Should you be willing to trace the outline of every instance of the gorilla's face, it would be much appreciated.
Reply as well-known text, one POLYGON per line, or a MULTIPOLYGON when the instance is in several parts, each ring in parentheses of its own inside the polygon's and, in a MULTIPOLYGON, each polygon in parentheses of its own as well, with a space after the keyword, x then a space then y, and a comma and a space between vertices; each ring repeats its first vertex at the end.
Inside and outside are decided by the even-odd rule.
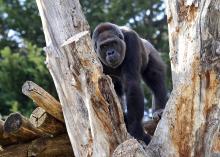
POLYGON ((101 33, 96 41, 95 49, 101 62, 105 64, 107 66, 113 68, 117 68, 123 61, 125 57, 126 46, 124 41, 123 38, 122 34, 119 34, 117 35, 110 31, 105 31, 101 33))

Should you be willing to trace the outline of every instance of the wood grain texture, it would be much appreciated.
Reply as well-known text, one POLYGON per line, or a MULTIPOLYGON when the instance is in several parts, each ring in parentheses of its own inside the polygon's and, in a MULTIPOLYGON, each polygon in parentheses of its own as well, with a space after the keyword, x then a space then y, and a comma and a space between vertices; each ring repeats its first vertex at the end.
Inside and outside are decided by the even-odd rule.
POLYGON ((0 151, 0 156, 3 157, 28 157, 32 156, 43 157, 72 157, 74 156, 69 139, 67 134, 64 134, 53 138, 47 137, 43 137, 35 140, 29 143, 20 144, 14 145, 9 146, 4 148, 3 151, 0 151))
POLYGON ((38 138, 42 136, 49 136, 48 134, 34 127, 32 123, 25 117, 23 116, 19 113, 13 113, 9 115, 4 124, 4 129, 5 133, 15 136, 20 142, 24 142, 32 140, 38 138))
POLYGON ((47 55, 46 64, 51 74, 56 87, 63 111, 67 129, 74 152, 75 156, 111 156, 115 148, 122 142, 127 139, 127 131, 123 119, 123 115, 120 104, 116 95, 110 78, 102 74, 102 67, 92 47, 88 24, 83 14, 78 0, 64 0, 66 1, 50 0, 46 1, 40 0, 36 0, 41 18, 46 41, 46 46, 44 49, 47 55), (111 101, 107 101, 109 97, 111 97, 111 101))
POLYGON ((27 81, 23 84, 22 89, 23 94, 24 94, 33 100, 37 106, 41 107, 48 112, 48 113, 62 122, 64 122, 64 120, 61 106, 59 102, 52 96, 42 88, 33 82, 31 81, 27 81))
POLYGON ((4 146, 16 143, 18 143, 18 139, 14 136, 10 135, 7 135, 4 130, 4 121, 2 120, 0 120, 0 146, 4 146))
POLYGON ((47 133, 54 136, 54 135, 58 135, 62 133, 66 132, 66 129, 64 124, 55 118, 53 117, 49 114, 43 109, 41 107, 37 107, 32 113, 30 117, 30 121, 33 125, 35 127, 43 132, 47 133))

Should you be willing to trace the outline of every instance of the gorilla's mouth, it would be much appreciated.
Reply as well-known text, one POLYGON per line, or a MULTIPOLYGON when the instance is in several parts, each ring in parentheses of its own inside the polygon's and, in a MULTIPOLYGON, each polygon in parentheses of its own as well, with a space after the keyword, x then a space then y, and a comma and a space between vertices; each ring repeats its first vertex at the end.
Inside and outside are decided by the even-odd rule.
POLYGON ((116 68, 119 64, 119 56, 114 56, 116 55, 112 56, 107 56, 106 60, 109 66, 113 68, 116 68))

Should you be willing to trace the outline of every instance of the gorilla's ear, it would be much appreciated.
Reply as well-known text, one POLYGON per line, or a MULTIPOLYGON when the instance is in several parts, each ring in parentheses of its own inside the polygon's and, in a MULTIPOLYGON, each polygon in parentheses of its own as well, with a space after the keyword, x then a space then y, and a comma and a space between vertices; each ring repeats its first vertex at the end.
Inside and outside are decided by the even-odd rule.
POLYGON ((95 41, 94 46, 95 51, 97 48, 97 43, 95 41))
POLYGON ((90 35, 91 39, 93 35, 93 32, 91 28, 90 29, 90 35))
POLYGON ((92 45, 95 51, 97 48, 97 43, 94 39, 93 37, 92 40, 92 45))

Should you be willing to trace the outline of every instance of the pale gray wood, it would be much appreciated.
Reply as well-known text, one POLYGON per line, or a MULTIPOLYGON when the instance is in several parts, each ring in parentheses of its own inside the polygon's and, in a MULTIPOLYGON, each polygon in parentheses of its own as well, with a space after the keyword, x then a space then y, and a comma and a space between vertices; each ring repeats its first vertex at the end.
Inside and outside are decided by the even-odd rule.
POLYGON ((148 147, 155 150, 154 156, 161 156, 168 157, 173 156, 177 157, 180 156, 193 157, 210 156, 206 153, 212 154, 206 150, 212 149, 212 141, 214 136, 217 132, 217 130, 219 119, 216 119, 217 122, 213 123, 207 116, 212 114, 219 115, 220 99, 220 82, 219 78, 220 70, 217 65, 220 63, 220 56, 216 53, 218 49, 216 45, 220 39, 220 0, 211 0, 191 1, 166 0, 166 9, 168 21, 169 35, 170 53, 172 73, 173 83, 174 87, 164 113, 162 120, 160 121, 155 133, 152 141, 148 147), (212 134, 207 135, 207 131, 212 134))
POLYGON ((36 105, 41 107, 45 110, 51 115, 62 122, 64 122, 64 119, 61 106, 59 102, 52 96, 42 88, 33 82, 31 81, 27 81, 23 84, 22 89, 23 94, 24 94, 30 98, 34 101, 36 105))
POLYGON ((114 91, 113 85, 110 78, 102 74, 102 67, 93 50, 89 33, 88 34, 89 27, 81 10, 81 7, 78 0, 45 0, 36 0, 42 21, 46 42, 46 46, 45 51, 47 56, 46 63, 55 84, 62 108, 67 129, 74 152, 75 156, 92 156, 96 157, 99 156, 106 157, 110 156, 118 145, 127 139, 127 131, 123 119, 123 115, 120 104, 114 91))

